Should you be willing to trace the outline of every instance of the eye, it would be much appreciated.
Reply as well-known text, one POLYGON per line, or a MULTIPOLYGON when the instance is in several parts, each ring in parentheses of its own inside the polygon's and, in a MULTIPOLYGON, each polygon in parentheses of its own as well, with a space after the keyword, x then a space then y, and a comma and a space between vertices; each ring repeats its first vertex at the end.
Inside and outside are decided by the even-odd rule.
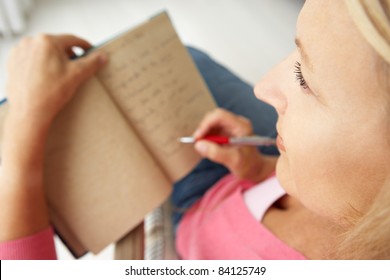
POLYGON ((296 79, 301 87, 304 89, 308 89, 308 86, 303 76, 301 69, 301 64, 297 61, 294 66, 294 72, 296 76, 296 79))

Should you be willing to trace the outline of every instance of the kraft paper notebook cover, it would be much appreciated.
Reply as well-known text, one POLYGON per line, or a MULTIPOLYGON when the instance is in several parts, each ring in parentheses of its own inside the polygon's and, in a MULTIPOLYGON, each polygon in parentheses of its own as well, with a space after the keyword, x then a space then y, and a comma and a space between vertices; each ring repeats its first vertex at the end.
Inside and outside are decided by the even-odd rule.
POLYGON ((162 13, 134 29, 122 34, 99 48, 109 55, 109 63, 96 76, 86 83, 56 119, 51 129, 47 145, 45 161, 45 185, 50 211, 51 220, 58 234, 74 255, 78 257, 89 251, 97 253, 113 242, 117 241, 143 220, 144 216, 167 199, 171 191, 171 185, 190 171, 200 159, 191 146, 179 144, 176 138, 192 134, 202 117, 215 106, 207 88, 186 49, 178 37, 166 13, 162 13))

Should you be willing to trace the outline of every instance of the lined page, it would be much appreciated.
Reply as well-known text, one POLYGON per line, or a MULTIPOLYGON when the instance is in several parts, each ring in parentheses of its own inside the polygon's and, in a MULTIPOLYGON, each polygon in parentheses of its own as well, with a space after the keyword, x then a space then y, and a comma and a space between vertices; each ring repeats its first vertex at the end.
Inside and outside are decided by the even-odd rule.
POLYGON ((109 65, 99 73, 99 78, 116 103, 140 137, 168 175, 172 181, 179 179, 191 170, 200 159, 191 145, 183 145, 178 142, 177 138, 192 134, 205 113, 211 110, 215 105, 207 88, 186 49, 180 41, 167 15, 164 13, 151 20, 146 24, 120 37, 102 48, 110 57, 109 65))

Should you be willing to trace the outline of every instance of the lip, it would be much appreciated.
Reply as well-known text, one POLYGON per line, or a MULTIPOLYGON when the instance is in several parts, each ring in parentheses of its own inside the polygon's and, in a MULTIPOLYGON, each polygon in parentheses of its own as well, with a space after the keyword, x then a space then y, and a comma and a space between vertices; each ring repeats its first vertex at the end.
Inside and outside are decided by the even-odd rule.
POLYGON ((279 134, 276 139, 276 144, 279 150, 280 151, 281 151, 285 152, 286 150, 285 146, 284 145, 283 139, 279 134))

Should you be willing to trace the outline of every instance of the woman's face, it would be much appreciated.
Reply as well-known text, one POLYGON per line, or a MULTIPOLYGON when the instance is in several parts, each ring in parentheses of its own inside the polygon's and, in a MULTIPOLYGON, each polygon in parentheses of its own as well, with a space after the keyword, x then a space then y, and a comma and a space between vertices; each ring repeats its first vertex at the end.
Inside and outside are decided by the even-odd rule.
POLYGON ((343 1, 325 1, 307 0, 298 20, 296 37, 297 49, 284 61, 277 66, 256 85, 255 93, 258 98, 272 105, 278 113, 278 147, 281 153, 277 166, 277 175, 281 184, 289 194, 297 198, 308 208, 317 213, 340 223, 346 222, 345 217, 353 217, 366 211, 389 172, 390 163, 389 130, 388 97, 379 73, 382 66, 379 59, 355 26, 343 1))

